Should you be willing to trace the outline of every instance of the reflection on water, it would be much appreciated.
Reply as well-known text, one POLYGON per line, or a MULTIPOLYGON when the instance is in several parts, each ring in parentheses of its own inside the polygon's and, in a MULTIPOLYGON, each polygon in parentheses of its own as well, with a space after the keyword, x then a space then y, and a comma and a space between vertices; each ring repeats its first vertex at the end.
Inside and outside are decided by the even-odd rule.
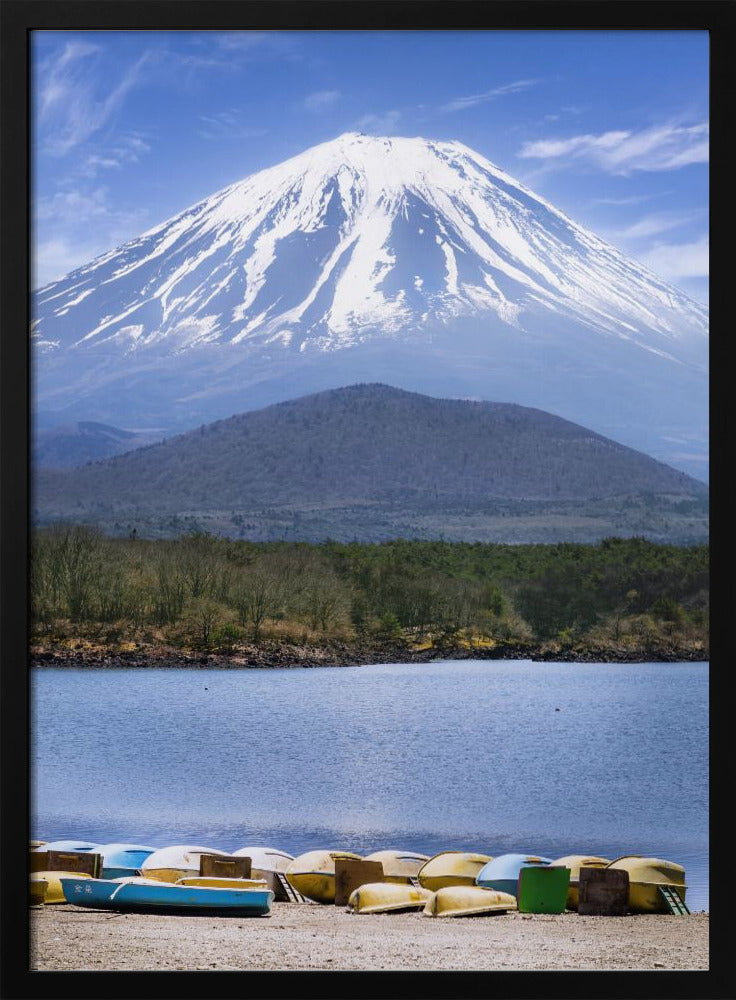
POLYGON ((495 855, 515 850, 553 856, 589 852, 608 857, 631 853, 667 858, 685 865, 690 909, 708 908, 708 664, 534 664, 524 661, 449 661, 430 664, 283 670, 35 670, 33 678, 33 836, 48 839, 75 836, 97 841, 127 840, 158 845, 193 842, 229 850, 260 840, 296 854, 321 845, 364 851, 393 846, 433 853, 442 849, 472 849, 495 855))

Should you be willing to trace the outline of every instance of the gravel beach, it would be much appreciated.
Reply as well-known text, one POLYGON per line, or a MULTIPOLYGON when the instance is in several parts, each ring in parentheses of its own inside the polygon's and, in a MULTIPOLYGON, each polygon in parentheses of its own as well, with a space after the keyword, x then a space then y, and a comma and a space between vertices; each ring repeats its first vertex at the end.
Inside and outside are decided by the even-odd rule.
POLYGON ((277 902, 267 918, 139 915, 86 910, 63 904, 31 908, 31 970, 36 971, 136 971, 433 970, 707 970, 709 966, 709 914, 697 912, 688 916, 634 915, 623 917, 586 917, 570 912, 560 915, 507 914, 472 918, 429 918, 420 913, 356 915, 338 907, 277 902))

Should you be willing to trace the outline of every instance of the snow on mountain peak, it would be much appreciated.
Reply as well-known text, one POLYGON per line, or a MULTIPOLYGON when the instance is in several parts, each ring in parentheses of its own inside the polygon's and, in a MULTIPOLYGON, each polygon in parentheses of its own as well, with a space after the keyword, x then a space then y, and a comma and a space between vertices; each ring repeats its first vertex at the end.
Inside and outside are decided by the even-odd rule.
POLYGON ((533 341, 539 356, 568 357, 562 364, 581 365, 583 356, 617 355, 624 370, 643 356, 704 373, 707 355, 707 310, 574 222, 475 151, 459 142, 400 137, 378 137, 349 132, 236 182, 35 294, 33 336, 41 359, 41 390, 72 363, 105 382, 167 359, 193 354, 190 364, 199 365, 201 351, 217 348, 217 379, 236 366, 243 384, 272 367, 294 364, 294 356, 323 357, 362 347, 426 351, 449 351, 455 365, 503 368, 533 341))

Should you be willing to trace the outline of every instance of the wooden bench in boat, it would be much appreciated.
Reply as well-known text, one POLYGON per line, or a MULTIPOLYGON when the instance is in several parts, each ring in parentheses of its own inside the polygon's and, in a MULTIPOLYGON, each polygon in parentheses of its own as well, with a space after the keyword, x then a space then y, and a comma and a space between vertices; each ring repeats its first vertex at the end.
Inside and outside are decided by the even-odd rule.
POLYGON ((384 878, 383 864, 379 861, 368 861, 363 859, 339 858, 335 860, 335 906, 346 906, 353 891, 361 886, 369 883, 382 882, 384 878))
POLYGON ((249 879, 251 875, 252 863, 250 857, 225 857, 209 854, 200 855, 199 876, 226 878, 242 878, 249 879))
POLYGON ((579 891, 578 914, 583 915, 622 916, 628 914, 629 890, 629 873, 623 869, 581 867, 579 875, 579 891))

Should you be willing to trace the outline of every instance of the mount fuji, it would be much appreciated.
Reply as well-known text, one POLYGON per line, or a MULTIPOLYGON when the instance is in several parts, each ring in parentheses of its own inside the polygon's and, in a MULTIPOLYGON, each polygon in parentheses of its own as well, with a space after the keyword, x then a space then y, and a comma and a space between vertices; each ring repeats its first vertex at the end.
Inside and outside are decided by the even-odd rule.
POLYGON ((704 479, 707 470, 708 310, 588 231, 462 143, 412 138, 377 138, 351 132, 238 182, 33 294, 34 407, 39 427, 84 420, 167 434, 297 396, 359 382, 379 382, 437 396, 508 402, 547 410, 704 479))

